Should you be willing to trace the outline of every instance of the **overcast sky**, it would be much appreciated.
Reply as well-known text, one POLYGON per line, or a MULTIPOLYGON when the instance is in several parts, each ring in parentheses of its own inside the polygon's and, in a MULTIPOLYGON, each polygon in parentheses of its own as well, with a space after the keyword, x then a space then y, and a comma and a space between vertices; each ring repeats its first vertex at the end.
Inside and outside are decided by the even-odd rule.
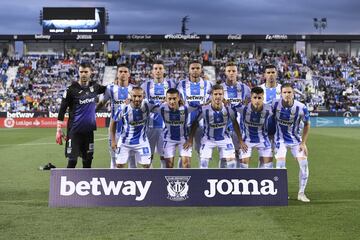
POLYGON ((208 0, 114 0, 95 1, 67 0, 60 1, 38 0, 19 0, 13 1, 1 0, 0 25, 0 34, 32 34, 41 33, 42 29, 39 23, 39 14, 43 7, 104 7, 109 11, 110 23, 107 29, 107 33, 120 34, 136 33, 163 34, 180 32, 181 24, 181 18, 187 15, 191 18, 188 25, 189 33, 194 32, 200 34, 224 34, 228 33, 257 34, 279 33, 290 34, 314 34, 318 33, 313 26, 313 17, 319 18, 326 17, 328 21, 328 26, 324 33, 333 34, 360 34, 360 1, 356 0, 260 0, 220 0, 216 1, 208 0))

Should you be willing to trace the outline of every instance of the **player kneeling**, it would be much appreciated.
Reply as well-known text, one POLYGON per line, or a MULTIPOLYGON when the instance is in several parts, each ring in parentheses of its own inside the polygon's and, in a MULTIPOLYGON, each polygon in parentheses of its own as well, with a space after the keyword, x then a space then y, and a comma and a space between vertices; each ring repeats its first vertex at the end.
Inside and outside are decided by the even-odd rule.
POLYGON ((165 125, 165 129, 163 133, 163 154, 166 165, 166 168, 174 168, 174 160, 176 152, 176 148, 178 148, 181 159, 182 164, 182 168, 190 168, 191 164, 192 149, 190 148, 185 149, 183 146, 188 139, 187 120, 189 117, 191 112, 195 111, 199 108, 185 105, 184 106, 180 100, 179 90, 172 88, 167 91, 166 96, 166 102, 155 108, 151 111, 159 113, 164 121, 165 125))
POLYGON ((116 150, 116 164, 117 168, 124 168, 131 154, 135 154, 136 161, 145 168, 149 168, 151 163, 151 151, 148 139, 146 133, 146 125, 151 111, 154 106, 147 102, 143 102, 144 96, 144 92, 142 88, 138 87, 133 87, 130 96, 130 103, 121 109, 118 110, 111 121, 110 125, 112 144, 112 149, 116 150), (123 130, 120 137, 117 142, 115 137, 116 129, 116 122, 121 120, 123 121, 123 130))
POLYGON ((242 138, 244 142, 247 146, 247 151, 241 150, 240 153, 241 159, 240 168, 248 168, 250 159, 252 154, 252 150, 255 148, 258 150, 259 156, 264 164, 262 168, 272 168, 272 155, 271 144, 268 135, 267 130, 270 119, 272 115, 272 110, 270 105, 264 104, 264 90, 260 87, 254 87, 251 91, 251 102, 236 109, 240 114, 240 126, 242 138))
MULTIPOLYGON (((227 126, 231 120, 232 121, 234 129, 240 141, 240 147, 245 151, 246 146, 243 142, 241 136, 238 123, 237 124, 235 113, 230 106, 223 106, 224 94, 224 88, 220 85, 213 85, 211 93, 211 105, 206 105, 201 107, 197 118, 192 124, 190 136, 194 134, 201 119, 204 119, 204 124, 203 135, 201 140, 200 155, 200 168, 208 168, 210 158, 211 160, 213 149, 218 146, 220 160, 225 159, 227 168, 236 168, 235 151, 231 136, 227 126)), ((190 137, 186 144, 185 147, 188 148, 192 146, 193 137, 190 137)))

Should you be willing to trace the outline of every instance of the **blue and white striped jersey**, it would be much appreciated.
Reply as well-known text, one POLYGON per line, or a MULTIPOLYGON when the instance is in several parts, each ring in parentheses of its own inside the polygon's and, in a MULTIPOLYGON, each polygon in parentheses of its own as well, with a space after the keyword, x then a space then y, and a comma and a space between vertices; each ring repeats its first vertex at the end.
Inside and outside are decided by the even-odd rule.
POLYGON ((234 86, 227 85, 225 82, 221 84, 223 86, 224 90, 224 98, 225 100, 229 100, 232 106, 237 106, 235 105, 243 104, 245 101, 246 100, 250 101, 251 93, 251 92, 250 88, 246 85, 240 82, 239 82, 234 86))
POLYGON ((221 110, 217 111, 212 108, 211 104, 207 105, 201 107, 196 120, 199 121, 202 119, 204 120, 204 125, 203 138, 206 138, 210 140, 220 141, 225 139, 225 137, 230 138, 230 133, 228 127, 228 123, 236 118, 235 112, 228 106, 223 106, 221 110))
MULTIPOLYGON (((133 86, 132 84, 129 84, 128 87, 123 87, 119 86, 116 84, 112 83, 112 84, 107 85, 104 95, 103 101, 106 102, 110 100, 111 113, 111 117, 113 117, 115 113, 119 108, 121 109, 125 106, 125 102, 128 98, 133 86)), ((122 123, 120 120, 117 125, 117 133, 120 133, 122 128, 122 123)))
POLYGON ((123 121, 123 130, 120 137, 118 143, 118 147, 122 144, 131 145, 135 145, 140 144, 147 141, 146 128, 148 119, 152 109, 153 109, 154 105, 144 100, 140 108, 134 108, 129 104, 124 106, 123 109, 118 109, 113 118, 114 121, 123 121))
POLYGON ((275 88, 267 88, 265 83, 259 86, 264 90, 264 103, 266 103, 271 104, 273 100, 276 100, 281 98, 281 84, 277 84, 275 88))
MULTIPOLYGON (((251 92, 250 88, 246 85, 240 82, 238 82, 235 86, 231 86, 227 84, 225 82, 221 84, 223 86, 224 90, 224 99, 230 101, 231 107, 240 106, 244 104, 245 102, 249 102, 251 97, 251 92)), ((233 127, 232 122, 229 122, 229 126, 228 126, 231 131, 233 131, 233 127)), ((240 121, 240 117, 238 115, 237 120, 240 121)))
POLYGON ((271 146, 268 135, 268 127, 269 121, 272 116, 272 109, 270 104, 264 104, 262 110, 258 112, 253 110, 250 102, 248 104, 240 107, 236 107, 235 110, 240 113, 240 127, 242 135, 243 142, 254 143, 264 143, 265 146, 271 146))
POLYGON ((205 80, 201 79, 200 80, 199 82, 192 82, 189 80, 184 80, 180 81, 177 87, 177 88, 180 93, 180 94, 184 101, 189 102, 193 102, 199 104, 204 104, 209 98, 209 93, 211 89, 211 83, 205 80))
POLYGON ((111 117, 113 117, 118 108, 124 106, 125 104, 126 99, 128 99, 129 93, 132 90, 133 86, 132 84, 129 84, 128 87, 123 87, 119 86, 116 84, 112 83, 112 84, 107 85, 106 91, 105 91, 103 100, 106 102, 110 100, 111 108, 111 117))
POLYGON ((272 107, 273 114, 275 118, 276 129, 275 138, 275 143, 283 142, 289 144, 297 144, 301 142, 301 122, 309 122, 310 118, 308 110, 306 106, 302 103, 294 99, 294 105, 290 107, 283 107, 281 98, 273 102, 272 107))
MULTIPOLYGON (((170 80, 165 80, 161 83, 155 83, 154 80, 149 80, 144 83, 140 86, 144 89, 145 95, 145 99, 149 101, 149 102, 160 103, 164 101, 166 97, 166 93, 168 89, 174 87, 172 81, 170 80)), ((163 128, 164 126, 163 120, 159 114, 155 113, 151 113, 150 116, 149 123, 149 127, 152 128, 163 128)))
POLYGON ((184 141, 188 139, 189 131, 187 123, 187 119, 188 119, 190 114, 198 110, 198 107, 193 107, 186 105, 180 106, 178 110, 171 109, 167 103, 163 103, 155 108, 151 111, 159 113, 164 121, 165 125, 165 129, 163 133, 164 138, 163 139, 167 141, 175 141, 179 142, 184 141))
MULTIPOLYGON (((205 80, 201 79, 200 80, 199 82, 192 82, 189 80, 184 80, 180 81, 177 87, 178 91, 179 91, 182 98, 186 103, 191 103, 199 105, 204 104, 208 101, 210 97, 211 83, 205 80)), ((191 124, 196 118, 196 113, 192 113, 190 116, 189 120, 189 124, 191 124)))

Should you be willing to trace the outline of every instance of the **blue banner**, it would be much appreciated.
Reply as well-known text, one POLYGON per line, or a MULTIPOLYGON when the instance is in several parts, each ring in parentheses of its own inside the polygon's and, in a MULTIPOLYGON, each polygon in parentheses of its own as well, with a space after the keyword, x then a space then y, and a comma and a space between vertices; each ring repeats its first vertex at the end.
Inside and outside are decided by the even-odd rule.
POLYGON ((360 127, 360 117, 311 117, 311 127, 360 127))
POLYGON ((287 169, 53 169, 51 173, 49 199, 49 207, 81 207, 104 206, 288 206, 287 169))

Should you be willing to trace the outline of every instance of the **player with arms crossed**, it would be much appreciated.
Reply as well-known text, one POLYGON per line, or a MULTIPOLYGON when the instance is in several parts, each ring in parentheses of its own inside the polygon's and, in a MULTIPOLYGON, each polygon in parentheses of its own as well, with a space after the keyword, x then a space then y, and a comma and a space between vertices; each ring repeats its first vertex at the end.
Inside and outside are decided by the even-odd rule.
POLYGON ((211 104, 202 106, 197 118, 192 124, 190 136, 184 147, 187 149, 191 147, 193 139, 192 137, 196 130, 201 119, 204 119, 204 124, 203 135, 201 140, 200 157, 200 168, 208 168, 209 161, 212 156, 213 148, 218 147, 220 159, 225 159, 227 165, 222 168, 236 168, 235 151, 230 134, 227 126, 228 126, 229 121, 232 121, 234 129, 239 139, 241 149, 246 150, 246 146, 242 140, 238 124, 236 120, 236 115, 230 106, 224 106, 223 102, 224 98, 224 90, 222 86, 217 84, 212 87, 211 94, 211 104))
POLYGON ((271 105, 264 104, 264 90, 260 87, 254 87, 251 91, 251 102, 246 105, 239 107, 234 108, 240 113, 240 126, 242 138, 245 143, 248 147, 246 151, 241 150, 241 161, 240 168, 248 168, 253 149, 256 148, 263 163, 263 168, 272 168, 272 153, 271 144, 267 133, 269 121, 272 115, 271 105))
POLYGON ((82 158, 83 168, 91 168, 93 158, 94 146, 94 130, 96 130, 96 116, 95 112, 97 95, 101 94, 105 92, 106 87, 93 82, 91 82, 92 70, 91 64, 87 62, 82 62, 79 67, 79 79, 77 82, 73 82, 64 92, 58 116, 56 139, 57 144, 62 145, 62 138, 66 139, 65 154, 68 160, 67 168, 75 168, 77 163, 77 159, 79 156, 82 158), (67 109, 69 109, 69 117, 67 125, 67 133, 66 138, 62 130, 63 123, 65 114, 67 109))
MULTIPOLYGON (((117 66, 117 76, 115 82, 107 86, 103 99, 99 102, 96 109, 100 109, 110 100, 111 114, 111 118, 113 118, 115 113, 119 108, 121 109, 124 107, 125 103, 129 96, 129 91, 130 93, 134 85, 130 84, 129 85, 130 73, 129 69, 125 64, 121 64, 117 66)), ((115 151, 112 149, 110 127, 109 130, 109 150, 111 158, 110 168, 116 168, 115 155, 115 151)), ((116 125, 116 140, 118 139, 121 133, 122 129, 122 121, 118 121, 116 125)), ((131 157, 129 163, 129 168, 136 168, 136 165, 134 157, 131 157)))
POLYGON ((294 99, 294 87, 290 84, 282 84, 281 91, 282 98, 273 102, 272 109, 275 119, 276 128, 275 139, 276 149, 275 147, 276 168, 285 168, 286 162, 286 156, 287 148, 290 148, 293 156, 295 157, 299 164, 300 169, 299 172, 299 185, 298 200, 305 202, 310 202, 310 200, 306 197, 305 192, 309 174, 307 156, 308 158, 308 152, 306 144, 308 137, 310 126, 310 119, 308 110, 304 104, 294 99), (300 125, 302 121, 304 124, 303 132, 301 137, 300 125))
MULTIPOLYGON (((202 71, 202 66, 200 62, 194 59, 189 65, 189 79, 180 81, 177 87, 182 99, 188 104, 192 102, 192 106, 204 104, 209 100, 209 93, 208 93, 211 88, 211 83, 205 80, 201 77, 202 71)), ((200 126, 197 130, 195 134, 195 149, 199 154, 200 150, 203 128, 203 124, 204 123, 200 122, 200 126)), ((188 121, 189 128, 196 118, 198 113, 194 112, 189 115, 188 121)), ((178 166, 181 167, 181 162, 180 160, 178 166)))
MULTIPOLYGON (((264 93, 264 103, 268 104, 272 104, 273 101, 281 98, 281 84, 277 83, 277 80, 278 72, 275 65, 269 64, 265 66, 264 73, 265 83, 259 86, 263 89, 264 93)), ((272 145, 273 150, 274 149, 273 138, 274 133, 275 135, 275 127, 269 127, 268 131, 272 145)), ((258 168, 264 168, 262 158, 259 158, 258 168)), ((272 123, 271 126, 275 126, 272 123)))
MULTIPOLYGON (((224 89, 224 98, 232 107, 244 104, 250 102, 250 88, 246 85, 237 80, 238 72, 237 66, 234 62, 230 62, 226 64, 225 70, 226 80, 222 85, 224 89)), ((240 166, 239 142, 236 134, 232 127, 232 123, 230 121, 229 127, 233 141, 235 149, 236 163, 238 169, 240 166)), ((227 163, 222 160, 219 165, 226 164, 227 163)), ((240 116, 238 116, 237 119, 238 123, 240 120, 240 116)))
POLYGON ((148 139, 146 133, 147 122, 151 111, 154 106, 144 101, 144 90, 140 87, 133 87, 130 96, 130 103, 117 111, 110 123, 110 130, 111 134, 112 148, 116 153, 116 164, 117 168, 124 168, 131 155, 134 154, 137 162, 145 168, 149 168, 151 163, 151 151, 148 139), (123 130, 120 137, 116 143, 116 122, 123 121, 123 130))
MULTIPOLYGON (((164 101, 166 96, 166 91, 172 87, 172 81, 164 79, 165 69, 164 64, 160 59, 153 64, 152 69, 152 73, 153 79, 149 80, 145 82, 141 85, 145 92, 145 99, 149 102, 153 103, 158 104, 164 101)), ((147 133, 150 144, 152 154, 156 152, 160 155, 162 167, 166 167, 165 166, 162 154, 163 152, 163 134, 164 122, 160 114, 156 113, 151 113, 148 124, 149 124, 147 133)))

